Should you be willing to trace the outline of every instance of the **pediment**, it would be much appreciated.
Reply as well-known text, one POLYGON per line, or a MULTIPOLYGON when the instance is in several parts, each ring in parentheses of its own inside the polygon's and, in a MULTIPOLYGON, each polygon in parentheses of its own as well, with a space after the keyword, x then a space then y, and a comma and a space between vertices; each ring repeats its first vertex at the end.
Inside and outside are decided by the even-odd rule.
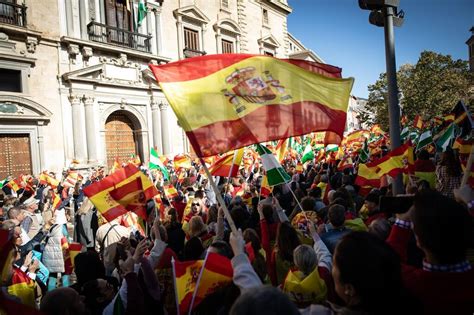
POLYGON ((12 95, 0 95, 0 115, 3 119, 26 120, 49 121, 53 113, 48 110, 48 109, 36 102, 32 100, 23 97, 12 95))
POLYGON ((217 22, 214 26, 214 30, 220 29, 234 34, 240 35, 241 33, 241 29, 238 24, 234 21, 230 19, 224 19, 217 21, 217 22))
POLYGON ((179 16, 192 20, 193 22, 197 22, 200 24, 205 24, 209 23, 210 19, 197 7, 193 5, 192 5, 174 10, 173 13, 176 19, 179 16))
POLYGON ((279 43, 273 35, 270 35, 263 37, 258 40, 258 43, 261 44, 275 48, 279 47, 280 45, 279 43))
POLYGON ((147 87, 151 84, 157 87, 159 86, 151 70, 147 67, 143 69, 139 66, 137 67, 133 66, 129 67, 117 65, 109 63, 103 63, 62 74, 63 80, 69 82, 83 82, 97 84, 116 85, 122 87, 124 86, 138 88, 143 88, 147 87))

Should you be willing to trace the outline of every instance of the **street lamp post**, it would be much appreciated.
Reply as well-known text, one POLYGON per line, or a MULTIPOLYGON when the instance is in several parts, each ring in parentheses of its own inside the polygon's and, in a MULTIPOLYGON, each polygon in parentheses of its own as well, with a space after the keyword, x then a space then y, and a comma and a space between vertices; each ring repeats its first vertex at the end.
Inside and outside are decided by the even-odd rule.
MULTIPOLYGON (((389 120, 391 147, 392 151, 401 145, 400 132, 400 109, 398 101, 398 91, 396 73, 395 48, 394 39, 394 27, 403 25, 404 11, 396 12, 400 0, 359 0, 359 5, 361 9, 367 10, 371 10, 369 18, 370 23, 380 27, 384 27, 385 37, 386 68, 388 88, 388 100, 389 120)), ((395 195, 403 193, 404 189, 401 174, 398 175, 393 184, 393 191, 395 195)))

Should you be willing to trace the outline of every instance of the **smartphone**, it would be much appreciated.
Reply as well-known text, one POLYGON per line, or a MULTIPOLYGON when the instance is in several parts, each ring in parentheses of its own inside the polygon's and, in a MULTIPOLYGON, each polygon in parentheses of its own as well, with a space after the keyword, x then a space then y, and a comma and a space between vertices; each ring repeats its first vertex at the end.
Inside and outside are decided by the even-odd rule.
POLYGON ((386 213, 397 214, 406 213, 410 209, 413 204, 414 200, 414 196, 381 196, 380 199, 380 211, 386 213))

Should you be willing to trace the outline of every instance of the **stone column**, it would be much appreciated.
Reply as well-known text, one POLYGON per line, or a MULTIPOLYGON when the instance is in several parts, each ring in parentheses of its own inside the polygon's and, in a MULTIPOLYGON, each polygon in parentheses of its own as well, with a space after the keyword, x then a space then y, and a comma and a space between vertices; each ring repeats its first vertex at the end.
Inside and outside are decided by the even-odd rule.
POLYGON ((84 96, 83 100, 84 104, 85 112, 86 139, 88 155, 88 163, 94 163, 98 161, 97 148, 97 140, 96 142, 97 135, 95 126, 94 115, 94 97, 84 96))
POLYGON ((72 124, 73 132, 74 154, 74 158, 82 162, 86 161, 87 154, 86 149, 84 145, 83 130, 84 122, 83 117, 81 111, 81 98, 76 95, 70 95, 69 98, 72 108, 72 124))
POLYGON ((74 24, 73 17, 73 6, 72 1, 66 1, 66 18, 67 32, 67 36, 71 37, 74 36, 74 29, 73 22, 74 24))
POLYGON ((46 168, 45 167, 44 145, 44 136, 43 131, 44 121, 38 121, 38 139, 39 161, 39 170, 41 171, 46 168))
POLYGON ((184 55, 183 51, 184 47, 183 48, 184 43, 183 38, 182 16, 178 14, 176 23, 177 29, 178 48, 178 56, 180 60, 183 59, 184 59, 184 55))
POLYGON ((157 54, 156 45, 156 41, 155 39, 157 35, 156 36, 156 31, 154 28, 154 24, 152 18, 152 10, 148 7, 146 20, 147 28, 147 34, 152 36, 151 43, 150 42, 151 48, 151 52, 156 55, 157 54))
POLYGON ((155 19, 155 34, 157 53, 156 51, 157 56, 162 54, 162 35, 161 16, 161 8, 157 8, 153 10, 155 19))
POLYGON ((101 11, 103 11, 103 8, 100 7, 100 3, 99 0, 94 0, 95 10, 95 15, 94 17, 96 22, 101 23, 102 23, 101 18, 101 11))
POLYGON ((90 21, 89 14, 89 2, 87 1, 81 1, 80 0, 79 5, 80 29, 81 37, 83 39, 88 39, 87 26, 89 19, 90 21))
POLYGON ((162 140, 162 144, 163 154, 166 154, 165 155, 170 153, 170 149, 169 130, 167 112, 168 104, 164 103, 159 103, 159 107, 161 114, 161 124, 162 140))
POLYGON ((236 45, 235 49, 235 53, 240 53, 240 35, 237 35, 236 38, 235 47, 236 45))
POLYGON ((99 0, 100 18, 100 23, 105 24, 106 19, 105 14, 105 3, 104 1, 106 0, 99 0))
POLYGON ((216 31, 216 52, 217 54, 221 54, 222 52, 222 47, 221 36, 221 32, 220 28, 217 28, 216 31))
POLYGON ((153 145, 156 147, 159 154, 163 154, 162 136, 161 127, 161 119, 160 108, 158 103, 156 100, 152 100, 150 106, 151 104, 152 117, 153 139, 153 145))

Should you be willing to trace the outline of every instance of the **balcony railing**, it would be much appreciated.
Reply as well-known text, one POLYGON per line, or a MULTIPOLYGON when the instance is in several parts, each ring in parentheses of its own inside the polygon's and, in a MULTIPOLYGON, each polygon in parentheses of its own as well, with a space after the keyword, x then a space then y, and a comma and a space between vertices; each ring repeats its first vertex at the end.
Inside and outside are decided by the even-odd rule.
POLYGON ((192 49, 186 47, 186 48, 183 49, 183 53, 186 59, 187 58, 195 57, 199 56, 203 56, 207 54, 205 51, 196 50, 192 49))
POLYGON ((18 26, 23 27, 27 27, 27 8, 24 4, 20 5, 4 1, 0 1, 0 23, 4 23, 18 26))
POLYGON ((150 36, 134 32, 129 31, 122 29, 91 21, 87 26, 88 30, 89 38, 92 41, 111 44, 119 46, 126 47, 149 53, 151 52, 151 42, 152 36, 150 36))

